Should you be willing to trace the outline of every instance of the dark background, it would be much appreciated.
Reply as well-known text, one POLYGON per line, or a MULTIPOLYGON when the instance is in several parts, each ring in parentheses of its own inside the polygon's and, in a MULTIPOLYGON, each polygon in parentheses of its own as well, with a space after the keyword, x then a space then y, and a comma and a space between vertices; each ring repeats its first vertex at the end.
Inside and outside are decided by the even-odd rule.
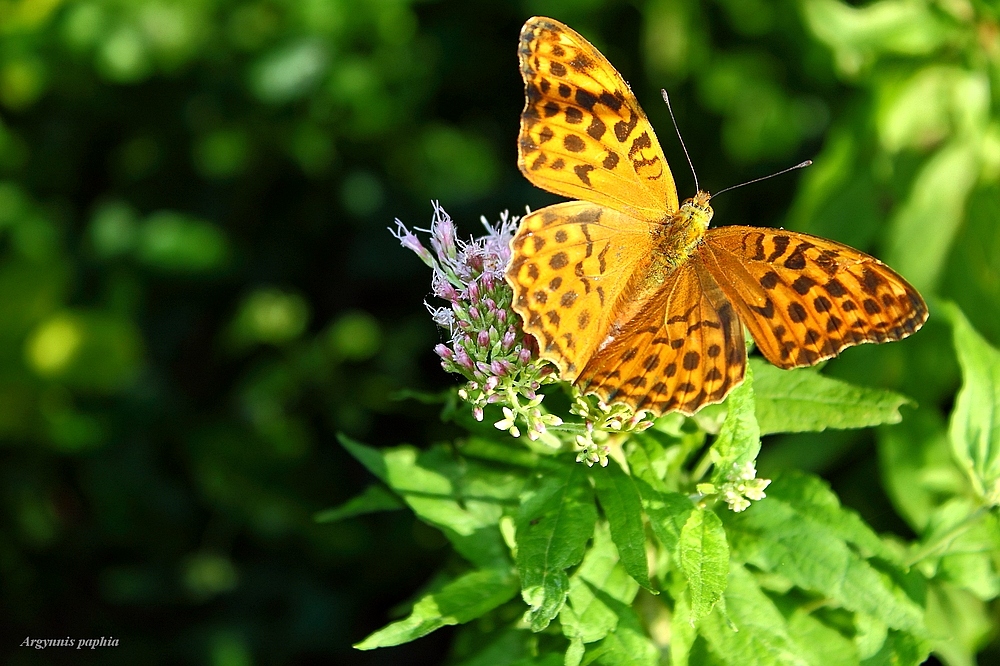
MULTIPOLYGON (((397 216, 410 226, 429 226, 432 199, 440 200, 466 235, 480 231, 479 219, 556 201, 518 174, 515 147, 523 90, 516 62, 517 35, 524 20, 537 13, 563 20, 592 40, 627 78, 658 132, 683 199, 695 189, 658 89, 667 88, 703 188, 713 191, 813 158, 814 168, 741 189, 714 200, 717 224, 787 225, 853 244, 893 262, 927 294, 956 298, 987 338, 1000 340, 1000 234, 996 230, 998 160, 984 138, 969 185, 937 205, 959 204, 930 237, 905 212, 919 203, 926 164, 993 121, 995 104, 988 91, 985 112, 966 109, 956 82, 997 71, 996 17, 979 4, 968 14, 931 11, 933 21, 829 37, 809 18, 818 2, 548 0, 514 2, 385 0, 60 2, 0 2, 0 658, 4 663, 397 664, 442 663, 448 651, 448 629, 404 647, 363 654, 349 647, 391 619, 450 554, 442 536, 401 511, 318 525, 312 515, 356 495, 371 479, 336 443, 337 431, 378 446, 454 437, 433 406, 399 397, 400 389, 437 390, 452 385, 430 350, 440 337, 423 308, 430 272, 386 231, 397 216), (119 638, 119 647, 87 651, 17 648, 24 638, 99 638, 119 638), (939 270, 920 272, 927 246, 942 260, 939 270), (898 35, 908 30, 933 42, 917 49, 898 35)), ((878 530, 914 537, 881 486, 871 432, 780 438, 766 443, 760 470, 788 466, 817 470, 878 530)), ((919 336, 896 346, 851 350, 828 367, 831 374, 913 395, 931 419, 943 419, 959 380, 947 329, 933 318, 919 336)))

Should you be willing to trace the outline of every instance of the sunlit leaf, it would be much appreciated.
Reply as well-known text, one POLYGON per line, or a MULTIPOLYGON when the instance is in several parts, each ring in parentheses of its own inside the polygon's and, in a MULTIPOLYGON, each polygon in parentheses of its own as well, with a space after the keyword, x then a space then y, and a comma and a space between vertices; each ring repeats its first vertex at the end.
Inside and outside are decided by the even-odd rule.
POLYGON ((721 597, 725 589, 729 567, 729 546, 721 520, 713 511, 697 508, 690 514, 681 532, 679 545, 680 567, 686 578, 690 597, 692 618, 696 620, 708 614, 721 597))
POLYGON ((541 631, 556 617, 562 608, 569 590, 569 578, 565 569, 580 562, 583 558, 585 546, 593 533, 597 515, 595 502, 582 465, 565 465, 557 472, 547 475, 523 498, 517 517, 517 564, 522 586, 522 596, 530 608, 526 617, 533 631, 541 631))
POLYGON ((593 475, 598 499, 610 525, 611 535, 626 570, 640 585, 653 592, 648 573, 648 564, 646 556, 646 538, 643 520, 641 497, 630 476, 623 471, 616 461, 607 467, 598 469, 593 475))
POLYGON ((784 432, 822 431, 828 428, 839 429, 860 428, 889 423, 896 423, 901 420, 900 407, 910 402, 907 397, 888 391, 857 386, 820 374, 812 369, 782 370, 760 360, 751 359, 750 364, 754 372, 754 390, 756 402, 756 415, 761 434, 784 432))
POLYGON ((950 425, 950 437, 955 456, 968 475, 976 492, 993 505, 1000 504, 1000 352, 988 344, 972 327, 961 311, 956 306, 949 304, 945 307, 954 329, 955 344, 963 375, 963 384, 957 398, 950 425))
POLYGON ((444 626, 467 622, 480 616, 513 598, 517 592, 517 581, 512 572, 501 570, 481 570, 468 573, 447 584, 440 590, 417 601, 410 615, 375 632, 354 647, 363 650, 402 644, 424 636, 444 626))

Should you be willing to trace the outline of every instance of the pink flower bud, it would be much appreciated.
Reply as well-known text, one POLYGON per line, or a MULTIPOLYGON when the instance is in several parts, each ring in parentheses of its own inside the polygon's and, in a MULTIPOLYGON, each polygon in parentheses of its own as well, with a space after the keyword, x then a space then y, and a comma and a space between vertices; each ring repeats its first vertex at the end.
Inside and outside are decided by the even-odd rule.
POLYGON ((459 348, 455 351, 454 362, 458 365, 470 370, 474 369, 474 363, 464 349, 459 348))
POLYGON ((475 304, 479 302, 480 295, 479 291, 479 287, 476 282, 472 282, 468 287, 466 291, 466 297, 471 303, 475 304))
POLYGON ((492 373, 496 376, 505 376, 507 373, 507 369, 502 361, 497 360, 493 360, 490 366, 492 373))
POLYGON ((530 351, 526 348, 522 347, 518 355, 518 359, 521 364, 525 365, 530 362, 532 355, 530 351))
POLYGON ((484 411, 482 407, 477 406, 473 408, 473 412, 474 418, 478 421, 483 421, 484 415, 484 411))
POLYGON ((452 350, 443 344, 439 344, 434 347, 435 354, 436 352, 442 359, 449 360, 453 359, 454 357, 452 350))
POLYGON ((504 335, 501 343, 502 349, 506 351, 510 350, 513 345, 515 341, 515 336, 513 330, 508 330, 504 335))
POLYGON ((477 341, 479 346, 483 348, 487 348, 490 343, 490 339, 489 332, 485 330, 481 330, 478 334, 477 341))

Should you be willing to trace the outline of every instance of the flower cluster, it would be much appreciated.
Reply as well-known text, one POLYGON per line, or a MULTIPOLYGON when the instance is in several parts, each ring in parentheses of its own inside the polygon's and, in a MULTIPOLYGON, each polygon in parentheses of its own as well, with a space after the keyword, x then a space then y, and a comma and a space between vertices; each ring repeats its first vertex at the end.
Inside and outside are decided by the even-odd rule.
POLYGON ((449 344, 438 344, 435 348, 445 370, 463 375, 469 382, 459 392, 460 397, 472 404, 475 417, 482 421, 486 404, 497 404, 503 408, 504 417, 494 425, 519 438, 522 424, 529 439, 538 439, 549 426, 561 424, 561 419, 541 410, 542 395, 536 392, 542 384, 555 381, 551 366, 538 358, 537 344, 532 336, 523 332, 518 317, 511 307, 513 292, 503 277, 510 258, 509 243, 520 219, 504 213, 495 227, 482 217, 486 232, 484 236, 464 241, 458 238, 454 222, 437 202, 433 202, 434 212, 430 229, 415 229, 429 234, 430 250, 398 219, 396 229, 390 229, 404 247, 416 253, 432 270, 432 293, 447 302, 447 306, 426 305, 434 321, 450 334, 449 344))
POLYGON ((621 404, 608 405, 594 396, 584 395, 574 388, 575 399, 571 409, 572 413, 582 418, 585 426, 583 433, 576 436, 577 462, 583 462, 590 466, 598 464, 603 467, 607 466, 610 447, 607 442, 612 435, 622 433, 641 432, 653 425, 653 421, 646 419, 646 412, 641 410, 634 414, 631 409, 621 404))
POLYGON ((698 484, 698 490, 703 494, 710 494, 719 493, 726 502, 731 510, 738 513, 744 511, 751 505, 751 501, 758 501, 766 497, 764 490, 771 483, 770 479, 756 479, 756 470, 753 462, 747 462, 742 465, 734 463, 731 471, 718 489, 712 484, 698 484))

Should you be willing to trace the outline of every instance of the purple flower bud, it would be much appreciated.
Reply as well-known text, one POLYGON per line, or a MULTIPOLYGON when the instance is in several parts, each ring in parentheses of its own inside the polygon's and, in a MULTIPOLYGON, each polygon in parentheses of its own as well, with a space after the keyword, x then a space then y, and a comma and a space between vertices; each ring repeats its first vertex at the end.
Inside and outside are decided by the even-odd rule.
POLYGON ((487 397, 487 403, 492 404, 499 402, 504 399, 502 395, 498 393, 495 393, 487 397))
POLYGON ((474 418, 478 421, 483 421, 484 415, 484 411, 482 407, 477 406, 473 408, 473 412, 474 418))
POLYGON ((537 396, 537 394, 535 390, 528 390, 524 392, 525 397, 529 400, 534 400, 537 396))
POLYGON ((439 344, 435 346, 434 350, 441 358, 446 360, 450 360, 454 358, 454 354, 452 350, 443 344, 439 344))
POLYGON ((507 315, 507 311, 503 309, 498 309, 496 313, 496 318, 501 324, 506 323, 507 315))
POLYGON ((490 392, 496 389, 499 384, 499 378, 495 376, 490 376, 487 380, 484 388, 485 392, 490 392))
POLYGON ((439 297, 453 303, 459 299, 459 291, 454 287, 443 273, 435 271, 432 280, 432 289, 434 294, 439 297))
POLYGON ((477 361, 476 364, 476 368, 485 375, 489 375, 492 374, 492 370, 491 365, 481 361, 477 361))
POLYGON ((433 268, 435 267, 435 262, 433 257, 430 252, 421 244, 418 238, 397 219, 396 221, 397 227, 394 231, 390 226, 389 230, 400 242, 402 246, 416 253, 425 264, 433 268))
POLYGON ((480 298, 479 287, 477 282, 472 282, 468 287, 466 293, 466 297, 470 302, 474 304, 478 303, 480 298))
POLYGON ((496 304, 494 300, 490 298, 485 298, 484 302, 487 308, 487 310, 491 315, 495 315, 497 309, 496 304))
POLYGON ((434 202, 435 211, 431 227, 431 243, 441 260, 454 259, 457 255, 455 225, 450 217, 437 202, 434 202))
POLYGON ((479 310, 475 306, 469 307, 469 315, 470 319, 477 320, 475 319, 480 319, 481 316, 479 310))
POLYGON ((493 360, 490 366, 492 373, 496 376, 505 376, 507 373, 507 369, 504 365, 504 363, 498 360, 493 360))
POLYGON ((454 362, 458 365, 470 370, 474 368, 473 362, 465 350, 460 347, 455 351, 454 362))
POLYGON ((522 347, 518 355, 518 359, 521 364, 525 365, 530 362, 532 354, 527 348, 522 347))
POLYGON ((485 330, 481 330, 478 334, 477 340, 480 347, 486 348, 490 343, 490 337, 489 332, 485 330))
POLYGON ((493 272, 487 272, 482 275, 483 288, 487 291, 492 291, 495 285, 495 278, 493 272))
POLYGON ((515 335, 512 330, 508 330, 504 335, 501 344, 503 350, 506 351, 510 350, 513 345, 515 341, 515 335))
POLYGON ((455 323, 459 328, 464 330, 470 328, 471 324, 467 321, 463 320, 459 320, 455 323))

